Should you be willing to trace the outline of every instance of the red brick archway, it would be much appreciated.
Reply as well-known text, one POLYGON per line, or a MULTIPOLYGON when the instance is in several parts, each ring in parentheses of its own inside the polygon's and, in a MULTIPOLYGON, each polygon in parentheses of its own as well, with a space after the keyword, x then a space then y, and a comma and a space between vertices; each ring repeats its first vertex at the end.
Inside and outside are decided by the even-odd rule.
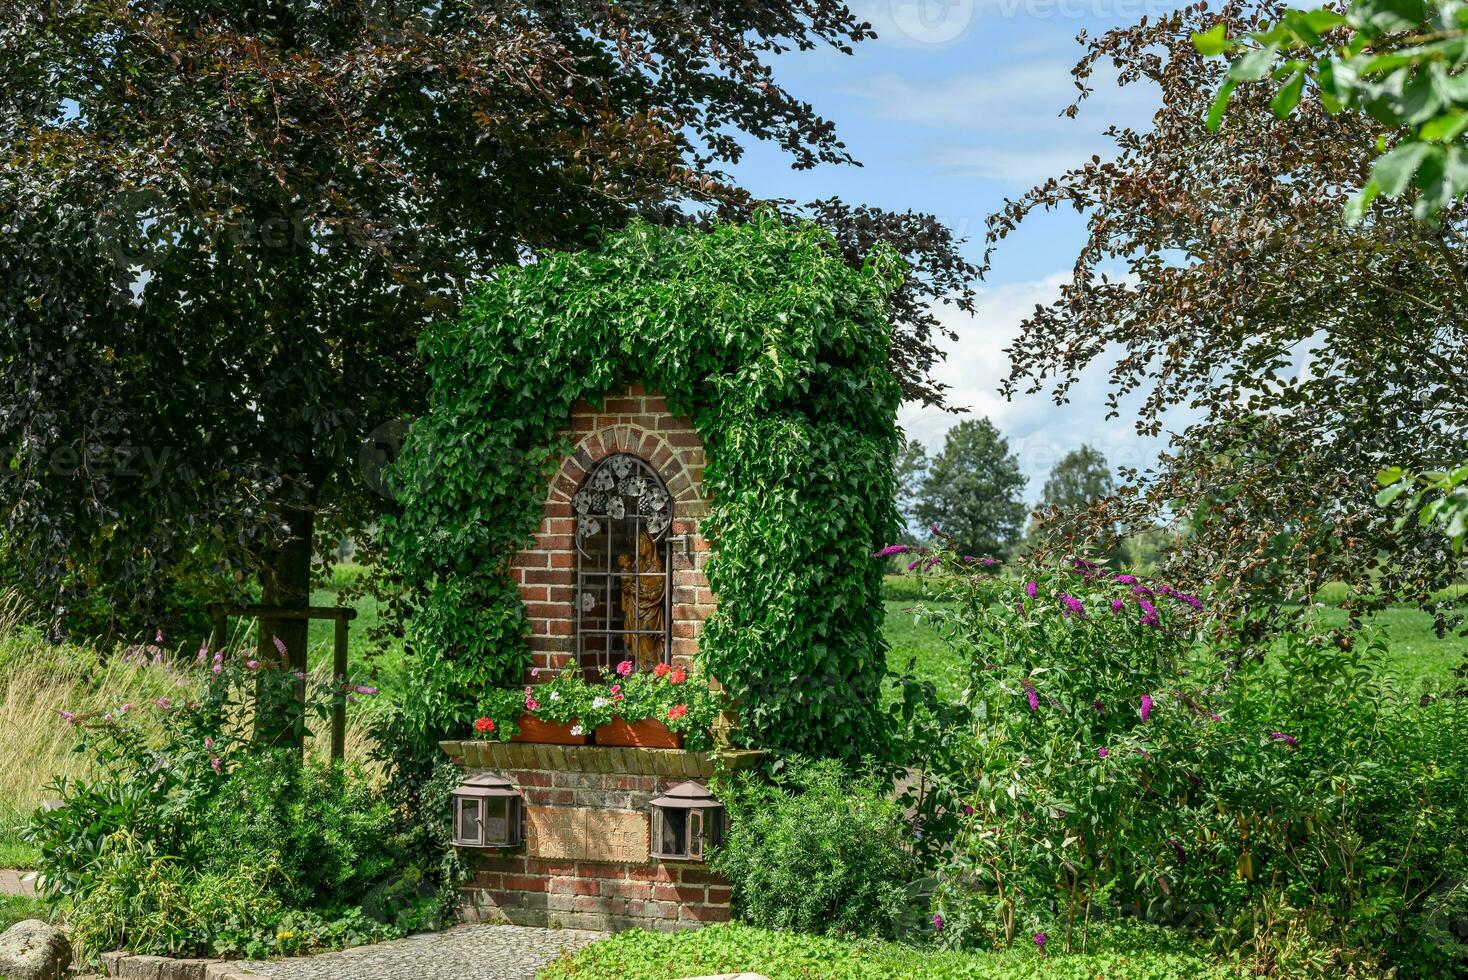
POLYGON ((575 602, 572 497, 596 463, 615 453, 631 453, 643 459, 658 473, 674 499, 671 532, 673 536, 671 618, 673 663, 686 666, 696 652, 702 625, 716 606, 703 571, 710 547, 699 531, 699 522, 708 513, 702 478, 705 460, 702 441, 687 418, 671 414, 663 397, 636 384, 607 395, 600 409, 583 400, 573 408, 568 425, 557 435, 569 435, 575 440, 573 450, 550 480, 543 517, 532 546, 516 556, 513 566, 532 627, 532 664, 540 668, 558 668, 570 664, 574 657, 575 602))

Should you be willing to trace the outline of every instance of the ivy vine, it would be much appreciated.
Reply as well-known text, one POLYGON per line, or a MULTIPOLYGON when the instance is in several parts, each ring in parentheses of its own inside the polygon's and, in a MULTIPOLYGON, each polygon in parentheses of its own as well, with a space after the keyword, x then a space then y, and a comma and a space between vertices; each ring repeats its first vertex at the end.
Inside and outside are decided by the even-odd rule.
POLYGON ((536 263, 501 270, 451 319, 427 332, 419 347, 431 384, 429 413, 411 426, 394 477, 400 511, 383 522, 390 556, 420 592, 408 639, 418 657, 419 705, 430 728, 458 729, 487 686, 519 684, 529 661, 528 620, 508 570, 511 557, 530 542, 542 515, 548 480, 572 447, 564 429, 573 405, 638 382, 665 395, 671 410, 689 417, 706 446, 705 492, 711 508, 701 531, 715 545, 706 570, 719 604, 701 636, 701 663, 739 702, 744 740, 779 750, 850 756, 875 747, 886 646, 881 636, 880 565, 868 556, 897 530, 892 488, 900 386, 889 371, 886 302, 903 275, 900 261, 889 249, 874 250, 860 270, 845 264, 828 232, 762 214, 745 224, 719 224, 707 232, 634 223, 591 252, 547 254, 536 263))

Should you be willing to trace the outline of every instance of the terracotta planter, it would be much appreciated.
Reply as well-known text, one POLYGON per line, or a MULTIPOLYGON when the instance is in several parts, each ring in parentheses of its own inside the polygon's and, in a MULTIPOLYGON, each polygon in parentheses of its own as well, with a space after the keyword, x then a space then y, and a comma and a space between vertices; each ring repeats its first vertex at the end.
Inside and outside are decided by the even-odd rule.
POLYGON ((571 745, 586 745, 590 743, 590 736, 586 734, 576 735, 572 734, 573 725, 547 722, 527 713, 522 715, 517 721, 521 732, 510 740, 514 742, 571 745))
POLYGON ((671 732, 660 720, 649 718, 630 723, 618 716, 609 723, 595 728, 596 744, 608 746, 681 749, 684 744, 684 734, 671 732))

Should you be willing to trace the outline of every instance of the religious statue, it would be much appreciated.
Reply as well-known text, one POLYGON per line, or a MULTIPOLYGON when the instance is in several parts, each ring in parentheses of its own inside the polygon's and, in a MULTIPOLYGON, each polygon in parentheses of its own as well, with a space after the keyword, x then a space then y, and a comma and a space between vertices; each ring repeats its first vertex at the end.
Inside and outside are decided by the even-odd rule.
POLYGON ((621 578, 621 605, 627 654, 638 670, 649 671, 662 660, 666 624, 664 603, 666 580, 658 545, 645 529, 639 535, 636 562, 627 554, 618 555, 618 565, 624 573, 621 578))

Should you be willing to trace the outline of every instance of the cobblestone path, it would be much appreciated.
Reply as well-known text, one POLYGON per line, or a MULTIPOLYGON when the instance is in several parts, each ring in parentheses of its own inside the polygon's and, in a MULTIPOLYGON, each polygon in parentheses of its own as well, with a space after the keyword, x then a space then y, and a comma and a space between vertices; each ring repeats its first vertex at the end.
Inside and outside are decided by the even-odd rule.
POLYGON ((606 936, 603 932, 490 925, 464 925, 446 931, 310 957, 275 961, 241 961, 234 968, 281 980, 531 980, 540 969, 557 958, 564 951, 573 951, 606 936))

